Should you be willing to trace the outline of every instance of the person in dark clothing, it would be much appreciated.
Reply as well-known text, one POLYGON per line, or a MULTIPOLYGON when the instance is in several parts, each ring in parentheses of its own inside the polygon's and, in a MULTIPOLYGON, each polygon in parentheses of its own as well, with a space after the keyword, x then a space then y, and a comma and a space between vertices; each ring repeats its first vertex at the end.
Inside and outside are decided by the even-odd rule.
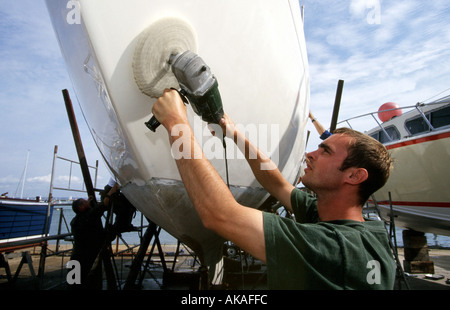
POLYGON ((107 196, 109 199, 109 204, 112 208, 112 210, 116 216, 114 224, 113 230, 116 234, 120 234, 124 232, 134 231, 138 229, 132 225, 132 221, 134 216, 136 212, 136 208, 132 205, 121 191, 120 192, 119 185, 111 178, 108 183, 104 188, 104 190, 100 193, 102 202, 107 196), (113 188, 114 190, 112 194, 108 194, 113 188))
POLYGON ((93 264, 106 240, 106 235, 101 218, 104 212, 108 210, 109 206, 109 196, 114 194, 118 187, 112 187, 108 193, 107 197, 97 204, 93 196, 88 199, 78 199, 72 203, 72 208, 76 215, 71 222, 71 226, 74 242, 71 259, 79 262, 81 269, 81 284, 73 286, 76 289, 97 289, 101 288, 101 263, 98 268, 91 271, 93 264), (91 272, 92 277, 88 274, 91 272))

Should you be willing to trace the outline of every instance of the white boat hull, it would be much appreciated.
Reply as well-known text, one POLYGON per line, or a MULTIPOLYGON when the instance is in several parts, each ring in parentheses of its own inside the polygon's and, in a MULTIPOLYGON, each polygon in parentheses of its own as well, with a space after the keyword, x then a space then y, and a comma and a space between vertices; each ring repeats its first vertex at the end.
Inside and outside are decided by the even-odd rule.
MULTIPOLYGON (((74 1, 47 1, 48 9, 80 104, 94 140, 112 173, 117 177, 127 198, 146 216, 172 235, 194 249, 204 264, 212 266, 221 258, 222 239, 204 228, 185 191, 173 158, 165 130, 161 128, 155 133, 149 131, 144 124, 151 116, 151 108, 155 101, 139 91, 133 76, 132 63, 136 40, 141 32, 154 22, 164 17, 178 17, 190 23, 197 35, 198 53, 211 68, 218 81, 225 111, 236 123, 245 125, 251 140, 272 157, 285 177, 294 184, 296 180, 305 146, 305 129, 309 106, 309 74, 302 20, 298 1, 253 1, 231 0, 224 1, 184 0, 145 1, 139 0, 79 0, 80 8, 68 6, 74 1)), ((229 142, 227 147, 229 175, 232 193, 241 204, 258 208, 268 195, 257 182, 239 151, 229 142)), ((211 136, 204 123, 188 108, 191 124, 207 156, 225 181, 226 172, 222 146, 218 139, 211 136)))
POLYGON ((442 235, 450 235, 450 194, 449 185, 450 167, 449 163, 450 157, 450 131, 441 131, 433 134, 428 134, 404 140, 400 142, 392 143, 385 145, 394 159, 394 168, 386 185, 374 195, 384 216, 389 218, 390 211, 389 196, 390 192, 394 213, 395 226, 442 235))
MULTIPOLYGON (((396 227, 400 227, 406 229, 410 229, 421 232, 432 233, 438 235, 450 236, 450 209, 448 208, 425 206, 427 207, 421 207, 406 205, 399 205, 393 204, 394 223, 396 227)), ((390 221, 391 210, 389 204, 378 204, 383 219, 390 221)))

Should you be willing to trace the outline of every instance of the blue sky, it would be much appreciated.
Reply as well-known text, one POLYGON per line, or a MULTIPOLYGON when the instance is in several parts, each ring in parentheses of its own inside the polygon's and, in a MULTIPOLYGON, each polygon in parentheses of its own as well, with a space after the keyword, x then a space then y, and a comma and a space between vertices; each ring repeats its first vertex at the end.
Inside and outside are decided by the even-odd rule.
MULTIPOLYGON (((25 166, 28 150, 29 158, 24 196, 48 196, 52 166, 54 145, 58 145, 59 156, 77 161, 77 155, 61 91, 68 88, 71 95, 88 163, 92 165, 99 159, 101 175, 98 180, 100 185, 108 181, 109 175, 92 140, 78 105, 47 11, 44 0, 0 0, 0 105, 1 109, 0 138, 1 147, 0 158, 0 193, 9 192, 9 196, 14 196, 25 166)), ((59 180, 55 185, 64 187, 68 185, 67 176, 71 170, 68 164, 57 165, 56 173, 59 180)), ((74 167, 71 188, 81 188, 81 175, 79 167, 74 167)), ((61 191, 55 191, 54 195, 59 196, 76 195, 76 193, 68 193, 61 191)))
MULTIPOLYGON (((450 88, 450 2, 446 0, 421 1, 417 0, 342 0, 338 1, 312 0, 302 0, 305 7, 305 27, 311 79, 311 110, 324 126, 328 128, 331 118, 338 79, 345 81, 340 113, 340 120, 362 113, 376 111, 381 104, 392 100, 400 105, 412 105, 419 101, 424 101, 450 88)), ((47 195, 49 190, 49 177, 51 172, 54 146, 59 145, 59 156, 77 160, 76 153, 62 97, 61 90, 67 88, 71 94, 88 162, 93 165, 99 159, 100 167, 99 187, 108 181, 109 176, 80 112, 43 0, 0 0, 0 103, 1 111, 0 134, 0 193, 9 192, 10 197, 14 195, 29 151, 29 162, 24 196, 47 195)), ((311 137, 307 150, 314 150, 320 142, 314 129, 309 122, 307 129, 311 130, 311 137)), ((63 181, 69 170, 64 166, 57 168, 58 177, 62 179, 58 185, 68 184, 63 181)), ((65 192, 56 192, 55 196, 66 196, 65 192)), ((370 128, 355 128, 361 130, 370 128)), ((74 179, 72 185, 76 186, 74 179)))

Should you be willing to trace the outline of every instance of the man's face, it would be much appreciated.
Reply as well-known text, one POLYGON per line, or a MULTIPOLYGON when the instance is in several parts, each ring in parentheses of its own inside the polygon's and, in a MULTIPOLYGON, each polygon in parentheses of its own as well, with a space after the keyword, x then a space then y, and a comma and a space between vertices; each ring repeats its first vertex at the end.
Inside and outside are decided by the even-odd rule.
POLYGON ((321 189, 334 190, 338 188, 342 183, 344 174, 340 169, 344 160, 346 159, 348 153, 348 149, 351 138, 344 135, 332 135, 322 143, 319 146, 317 150, 306 155, 307 160, 307 164, 302 181, 307 187, 316 192, 321 189))

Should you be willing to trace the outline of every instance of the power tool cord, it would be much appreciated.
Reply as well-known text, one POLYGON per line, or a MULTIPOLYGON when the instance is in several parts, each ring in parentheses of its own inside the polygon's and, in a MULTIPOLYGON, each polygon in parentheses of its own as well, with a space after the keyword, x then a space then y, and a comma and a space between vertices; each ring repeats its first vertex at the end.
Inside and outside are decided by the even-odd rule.
POLYGON ((227 159, 226 142, 225 140, 226 136, 227 135, 223 134, 223 140, 224 154, 225 162, 226 176, 226 180, 228 188, 230 189, 229 178, 228 163, 227 159))

